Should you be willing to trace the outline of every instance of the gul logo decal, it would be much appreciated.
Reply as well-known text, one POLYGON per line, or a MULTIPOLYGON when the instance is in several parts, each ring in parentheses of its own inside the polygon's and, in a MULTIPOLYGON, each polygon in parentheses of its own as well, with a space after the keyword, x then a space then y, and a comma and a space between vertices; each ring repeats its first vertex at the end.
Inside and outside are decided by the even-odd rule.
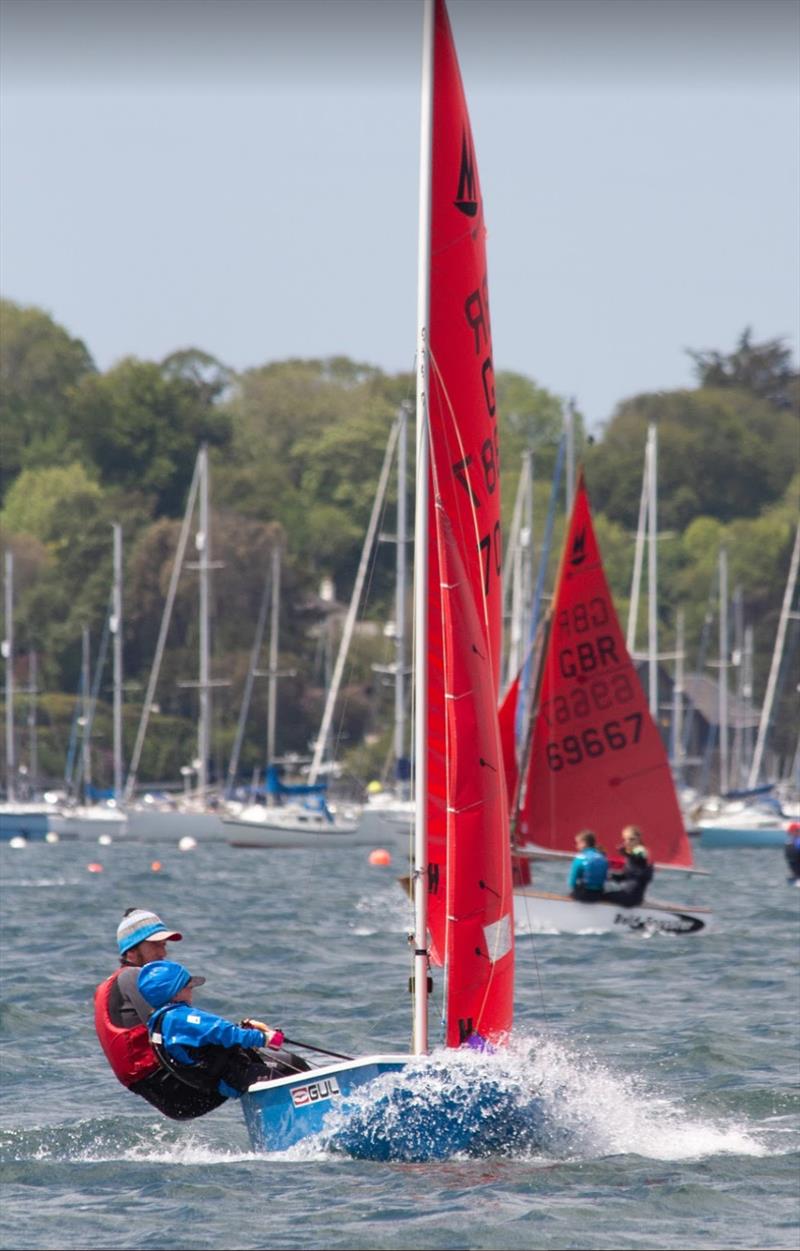
POLYGON ((336 1079, 331 1077, 301 1086, 292 1088, 290 1093, 294 1107, 300 1107, 327 1100, 341 1093, 336 1079))

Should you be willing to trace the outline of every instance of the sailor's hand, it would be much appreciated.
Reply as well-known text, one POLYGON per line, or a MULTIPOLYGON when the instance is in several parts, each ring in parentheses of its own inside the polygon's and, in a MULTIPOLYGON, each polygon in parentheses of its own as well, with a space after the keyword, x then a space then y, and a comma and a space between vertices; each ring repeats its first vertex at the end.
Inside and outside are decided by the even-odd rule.
POLYGON ((266 1035, 270 1035, 273 1031, 267 1024, 255 1019, 247 1018, 242 1021, 242 1027, 245 1028, 259 1030, 266 1035))
POLYGON ((242 1022, 244 1027, 261 1031, 264 1035, 266 1045, 274 1049, 280 1048, 283 1042, 284 1036, 282 1031, 273 1028, 262 1022, 252 1019, 248 1019, 242 1022))

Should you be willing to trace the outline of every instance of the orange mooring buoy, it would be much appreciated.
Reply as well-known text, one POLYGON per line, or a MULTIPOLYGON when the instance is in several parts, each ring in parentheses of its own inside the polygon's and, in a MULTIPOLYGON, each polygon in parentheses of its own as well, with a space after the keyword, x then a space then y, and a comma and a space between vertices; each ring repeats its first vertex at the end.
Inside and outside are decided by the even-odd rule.
POLYGON ((152 871, 157 872, 161 870, 162 866, 160 861, 154 860, 150 866, 152 871))
POLYGON ((105 870, 102 864, 96 862, 92 862, 87 865, 87 871, 94 873, 99 873, 105 870))
POLYGON ((391 864, 391 855, 387 849, 375 849, 370 853, 368 858, 371 865, 383 866, 387 866, 391 864))

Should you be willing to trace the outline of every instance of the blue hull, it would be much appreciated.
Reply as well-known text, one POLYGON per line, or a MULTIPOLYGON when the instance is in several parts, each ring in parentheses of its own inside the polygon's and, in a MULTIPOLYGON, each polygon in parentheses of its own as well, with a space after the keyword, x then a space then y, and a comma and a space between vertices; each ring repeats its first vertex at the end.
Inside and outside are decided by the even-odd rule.
POLYGON ((321 1150, 354 1158, 383 1162, 424 1162, 461 1156, 482 1157, 531 1148, 539 1142, 547 1126, 542 1101, 489 1059, 472 1063, 452 1051, 445 1057, 374 1056, 251 1087, 241 1100, 253 1148, 260 1151, 282 1151, 316 1135, 321 1150))
POLYGON ((713 829, 700 829, 699 834, 700 846, 707 849, 726 848, 749 848, 782 847, 786 844, 786 832, 780 828, 755 828, 751 829, 720 826, 713 829))
POLYGON ((391 1056, 374 1056, 358 1060, 334 1064, 290 1077, 255 1084, 242 1096, 241 1103, 253 1148, 258 1151, 283 1151, 322 1131, 326 1116, 357 1090, 385 1074, 401 1072, 409 1057, 391 1056))
POLYGON ((27 811, 23 808, 17 811, 12 809, 0 810, 0 840, 9 840, 16 837, 23 837, 27 839, 44 839, 48 831, 49 825, 49 815, 47 811, 27 811))

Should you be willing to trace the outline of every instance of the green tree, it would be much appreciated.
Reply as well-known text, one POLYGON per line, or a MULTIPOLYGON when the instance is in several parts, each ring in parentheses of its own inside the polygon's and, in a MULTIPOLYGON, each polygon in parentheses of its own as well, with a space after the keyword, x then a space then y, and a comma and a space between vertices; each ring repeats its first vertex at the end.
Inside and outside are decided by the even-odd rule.
POLYGON ((177 515, 181 510, 200 444, 224 445, 230 435, 227 417, 214 406, 205 384, 161 366, 128 358, 105 374, 84 377, 75 389, 72 408, 73 438, 107 484, 140 491, 153 498, 155 514, 177 515))
POLYGON ((44 543, 57 547, 64 537, 59 523, 62 516, 71 511, 78 515, 92 510, 104 494, 97 482, 91 480, 82 464, 74 463, 63 467, 57 466, 22 471, 7 492, 4 509, 0 515, 0 528, 15 533, 32 535, 44 543))
POLYGON ((94 364, 83 342, 71 336, 41 309, 21 306, 9 300, 0 300, 0 499, 21 469, 63 461, 71 442, 68 415, 72 389, 81 379, 94 372, 94 364))
POLYGON ((764 400, 778 408, 797 410, 799 374, 792 367, 791 349, 780 338, 757 343, 752 342, 752 330, 748 327, 743 331, 733 352, 727 355, 716 351, 687 351, 695 363, 696 376, 702 388, 730 388, 745 391, 764 400))
POLYGON ((587 472, 597 507, 631 529, 637 525, 647 426, 653 421, 658 427, 658 467, 659 523, 663 529, 683 530, 696 516, 710 516, 726 522, 736 517, 753 517, 783 493, 797 468, 799 424, 796 414, 776 410, 772 405, 739 390, 706 388, 696 391, 681 391, 638 396, 620 405, 600 441, 587 453, 587 472))

